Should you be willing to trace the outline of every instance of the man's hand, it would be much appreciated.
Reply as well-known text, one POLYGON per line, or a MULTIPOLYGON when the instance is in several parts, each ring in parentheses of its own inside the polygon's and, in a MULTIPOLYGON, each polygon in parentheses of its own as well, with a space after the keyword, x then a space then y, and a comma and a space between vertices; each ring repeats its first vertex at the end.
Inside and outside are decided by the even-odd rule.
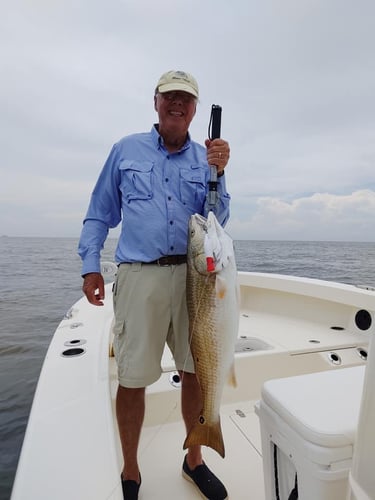
POLYGON ((217 166, 217 171, 218 175, 224 174, 224 169, 228 162, 230 154, 230 150, 228 142, 220 138, 212 140, 206 139, 205 143, 207 150, 207 160, 209 165, 213 165, 217 166))
POLYGON ((84 280, 83 284, 82 289, 88 300, 92 304, 98 306, 103 306, 103 300, 105 295, 104 288, 104 281, 103 276, 99 273, 89 273, 84 276, 84 280))

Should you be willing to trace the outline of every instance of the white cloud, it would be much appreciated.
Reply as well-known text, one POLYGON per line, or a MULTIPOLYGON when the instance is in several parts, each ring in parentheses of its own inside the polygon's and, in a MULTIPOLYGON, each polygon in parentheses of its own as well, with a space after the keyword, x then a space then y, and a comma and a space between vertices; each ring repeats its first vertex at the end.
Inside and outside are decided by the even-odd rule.
POLYGON ((287 201, 274 197, 268 197, 258 198, 251 213, 242 214, 239 209, 235 210, 228 225, 228 232, 236 239, 314 240, 375 241, 375 220, 373 216, 375 212, 375 191, 369 190, 360 190, 347 195, 337 195, 326 193, 315 193, 310 196, 298 198, 291 201, 287 201))

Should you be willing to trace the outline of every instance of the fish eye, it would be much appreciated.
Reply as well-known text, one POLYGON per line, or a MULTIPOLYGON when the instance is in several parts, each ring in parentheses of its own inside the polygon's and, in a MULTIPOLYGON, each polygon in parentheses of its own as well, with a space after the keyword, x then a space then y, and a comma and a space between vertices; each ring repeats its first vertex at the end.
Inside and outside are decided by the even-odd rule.
POLYGON ((195 235, 195 229, 191 229, 190 233, 192 237, 193 236, 195 235))

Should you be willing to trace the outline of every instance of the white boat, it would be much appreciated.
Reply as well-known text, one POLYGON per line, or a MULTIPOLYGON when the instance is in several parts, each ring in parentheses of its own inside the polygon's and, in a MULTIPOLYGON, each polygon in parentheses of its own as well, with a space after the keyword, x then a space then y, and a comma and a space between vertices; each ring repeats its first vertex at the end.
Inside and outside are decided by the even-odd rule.
MULTIPOLYGON (((225 388, 221 410, 221 419, 226 450, 225 459, 209 448, 203 448, 205 461, 224 483, 232 500, 264 500, 288 498, 297 472, 300 500, 344 500, 343 491, 353 490, 350 498, 375 499, 375 487, 371 494, 367 490, 375 457, 374 431, 368 431, 368 417, 375 417, 374 399, 369 383, 364 410, 359 415, 364 374, 375 354, 369 355, 370 339, 375 331, 375 290, 350 285, 274 274, 239 272, 241 295, 241 314, 235 361, 238 386, 225 388), (359 436, 369 449, 363 451, 371 466, 367 472, 359 465, 364 456, 359 448, 353 465, 353 447, 359 436), (270 454, 276 445, 280 470, 276 481, 270 454), (311 417, 322 429, 306 429, 315 436, 309 441, 305 431, 311 417), (340 483, 338 493, 326 493, 324 489, 328 483, 340 483), (304 493, 304 481, 310 482, 314 496, 304 493), (340 422, 346 408, 351 408, 349 421, 340 422), (323 445, 328 432, 331 444, 323 445), (317 463, 316 456, 323 456, 322 464, 317 463), (359 418, 365 429, 357 428, 359 418), (303 422, 304 407, 308 418, 303 422), (335 434, 340 444, 332 442, 335 434), (363 438, 363 431, 372 433, 363 438)), ((111 283, 106 285, 106 298, 104 307, 91 306, 84 297, 74 305, 58 326, 46 355, 34 399, 16 475, 11 500, 122 500, 120 474, 122 463, 114 407, 117 382, 115 359, 110 355, 112 316, 113 318, 111 283)), ((142 481, 140 500, 189 500, 200 497, 195 487, 181 476, 185 431, 181 417, 179 380, 170 352, 166 348, 163 358, 163 373, 160 379, 147 389, 146 414, 139 452, 142 481)))

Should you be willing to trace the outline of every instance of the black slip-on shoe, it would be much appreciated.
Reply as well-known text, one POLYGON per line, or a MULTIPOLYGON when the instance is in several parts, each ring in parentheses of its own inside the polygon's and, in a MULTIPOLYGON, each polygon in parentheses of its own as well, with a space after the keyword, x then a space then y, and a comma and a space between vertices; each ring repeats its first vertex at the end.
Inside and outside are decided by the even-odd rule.
POLYGON ((121 479, 123 496, 124 500, 138 500, 138 497, 139 489, 141 485, 141 475, 139 483, 133 480, 124 480, 121 474, 121 479))
POLYGON ((199 490, 203 498, 210 500, 226 500, 228 496, 226 489, 222 482, 212 473, 205 463, 196 467, 194 470, 190 470, 188 465, 186 455, 185 457, 182 470, 182 476, 186 479, 194 483, 199 490))

